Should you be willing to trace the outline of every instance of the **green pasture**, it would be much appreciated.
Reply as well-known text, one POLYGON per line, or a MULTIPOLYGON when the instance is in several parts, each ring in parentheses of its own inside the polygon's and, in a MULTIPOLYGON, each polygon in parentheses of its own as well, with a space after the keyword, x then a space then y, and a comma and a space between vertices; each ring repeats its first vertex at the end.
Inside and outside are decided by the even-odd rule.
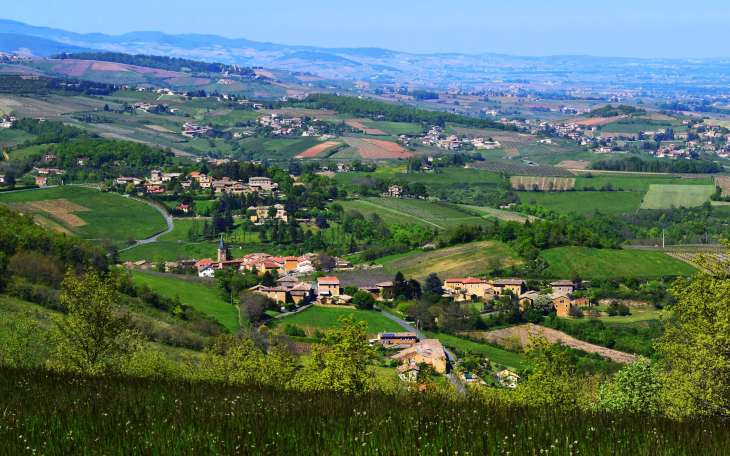
POLYGON ((430 228, 446 229, 455 227, 461 224, 466 224, 486 226, 489 222, 483 218, 458 211, 454 209, 423 200, 402 199, 394 198, 366 198, 361 200, 349 201, 343 201, 341 204, 346 211, 356 210, 366 215, 376 213, 386 221, 402 223, 415 223, 430 228))
MULTIPOLYGON (((96 189, 76 186, 64 186, 60 187, 13 192, 0 193, 0 203, 19 203, 60 199, 64 199, 91 210, 72 213, 87 223, 71 230, 82 237, 90 239, 104 239, 121 240, 129 236, 139 239, 143 239, 165 230, 167 225, 162 215, 154 208, 144 203, 131 199, 125 198, 115 194, 102 192, 96 189)), ((57 223, 63 222, 44 212, 39 214, 52 220, 57 223)))
POLYGON ((612 192, 590 191, 572 191, 551 193, 547 192, 533 192, 521 191, 517 192, 522 204, 536 204, 542 207, 554 210, 564 215, 575 211, 588 217, 595 215, 596 208, 602 214, 623 214, 636 212, 642 199, 643 194, 639 192, 612 192))
POLYGON ((22 130, 11 129, 7 128, 2 128, 4 129, 0 129, 0 142, 12 142, 19 143, 24 141, 27 139, 33 139, 34 136, 22 130))
POLYGON ((662 176, 643 177, 637 176, 625 176, 617 175, 613 176, 601 175, 596 175, 592 178, 580 177, 576 178, 574 187, 578 190, 588 187, 593 187, 597 189, 603 188, 609 182, 612 186, 613 190, 636 191, 648 191, 651 184, 674 185, 688 186, 691 185, 714 185, 714 180, 711 178, 687 179, 678 178, 672 175, 662 176))
POLYGON ((464 277, 480 275, 487 272, 489 261, 495 258, 499 258, 504 268, 521 262, 517 256, 510 250, 508 246, 499 242, 485 241, 436 250, 411 254, 396 255, 382 258, 376 262, 382 264, 392 272, 401 271, 406 277, 424 279, 429 273, 436 272, 442 279, 464 277))
POLYGON ((422 133, 422 128, 417 124, 401 122, 377 121, 369 122, 363 124, 366 128, 378 129, 390 135, 398 136, 402 134, 407 135, 418 134, 422 133))
MULTIPOLYGON (((668 209, 671 207, 694 207, 699 206, 708 201, 710 197, 715 191, 715 185, 673 185, 651 184, 647 193, 641 206, 642 209, 668 209)), ((713 179, 707 179, 709 182, 713 179)))
POLYGON ((660 252, 636 250, 620 250, 596 249, 572 246, 574 247, 560 247, 542 251, 539 255, 549 263, 549 271, 553 276, 565 278, 569 276, 571 270, 576 270, 583 279, 596 278, 631 277, 653 278, 669 275, 676 275, 687 276, 695 274, 697 270, 688 264, 660 252))
POLYGON ((382 332, 397 332, 406 331, 401 325, 378 312, 374 310, 360 310, 344 308, 338 308, 313 306, 303 311, 277 320, 277 325, 290 324, 300 326, 304 326, 326 330, 336 327, 341 327, 338 318, 342 315, 348 317, 353 314, 357 321, 365 321, 368 325, 367 331, 371 334, 382 332))
POLYGON ((137 271, 129 270, 136 285, 145 284, 163 296, 171 298, 178 296, 182 304, 188 305, 206 314, 214 317, 228 329, 234 333, 240 329, 238 309, 219 297, 217 288, 187 282, 171 278, 158 276, 137 271))
POLYGON ((19 149, 15 149, 9 152, 10 161, 16 161, 30 158, 40 153, 44 153, 48 150, 49 146, 47 145, 36 145, 19 149))

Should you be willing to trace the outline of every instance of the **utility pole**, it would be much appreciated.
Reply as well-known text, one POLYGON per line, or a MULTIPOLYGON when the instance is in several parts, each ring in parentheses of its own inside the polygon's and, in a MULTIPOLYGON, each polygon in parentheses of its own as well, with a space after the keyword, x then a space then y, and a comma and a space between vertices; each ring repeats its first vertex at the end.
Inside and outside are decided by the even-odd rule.
POLYGON ((665 247, 665 231, 663 228, 662 233, 662 246, 664 250, 665 247))

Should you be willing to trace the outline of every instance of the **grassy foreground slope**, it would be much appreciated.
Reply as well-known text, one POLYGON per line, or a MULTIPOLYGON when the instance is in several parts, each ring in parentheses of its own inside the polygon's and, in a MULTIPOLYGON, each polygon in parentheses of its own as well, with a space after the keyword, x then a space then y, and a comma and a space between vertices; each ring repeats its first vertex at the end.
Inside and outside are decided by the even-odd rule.
POLYGON ((149 274, 137 271, 130 271, 136 284, 145 284, 163 296, 172 298, 177 295, 182 303, 190 306, 197 310, 213 316, 229 330, 234 333, 240 329, 238 310, 218 297, 218 292, 216 288, 186 282, 181 280, 149 274))
POLYGON ((0 370, 0 401, 7 412, 0 420, 0 446, 6 454, 42 454, 49 455, 94 454, 117 455, 150 454, 334 455, 449 455, 538 454, 547 447, 556 456, 580 455, 725 456, 730 433, 728 423, 692 421, 683 423, 648 417, 539 408, 516 407, 458 395, 401 394, 374 392, 360 396, 321 392, 306 392, 262 386, 235 387, 212 383, 108 377, 83 377, 39 369, 27 370, 9 368, 0 370))
POLYGON ((582 278, 641 277, 649 278, 667 275, 678 275, 687 276, 695 274, 697 270, 688 264, 673 258, 661 252, 656 252, 633 250, 619 250, 595 249, 584 247, 561 247, 542 251, 540 256, 549 262, 549 269, 555 276, 568 278, 571 270, 575 269, 582 278))
POLYGON ((136 239, 143 239, 165 230, 167 225, 163 216, 154 208, 146 204, 114 194, 102 192, 96 189, 76 186, 64 186, 51 188, 1 193, 0 204, 7 203, 11 208, 34 213, 43 225, 43 219, 51 223, 52 228, 89 239, 107 239, 121 240, 131 235, 136 239), (32 203, 55 200, 52 204, 45 206, 48 210, 41 210, 32 203), (79 209, 75 205, 82 206, 81 210, 64 211, 65 207, 79 209), (65 200, 73 205, 69 205, 59 200, 65 200), (79 226, 78 218, 84 223, 79 226))

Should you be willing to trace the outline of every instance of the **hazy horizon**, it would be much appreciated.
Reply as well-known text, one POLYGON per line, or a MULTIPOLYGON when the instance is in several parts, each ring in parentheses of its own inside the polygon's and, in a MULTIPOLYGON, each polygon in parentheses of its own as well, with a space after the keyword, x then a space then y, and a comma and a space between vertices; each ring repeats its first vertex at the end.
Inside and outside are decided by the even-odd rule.
POLYGON ((56 28, 78 33, 100 33, 115 35, 141 31, 157 31, 169 34, 208 34, 288 45, 301 45, 328 48, 364 48, 373 47, 420 54, 447 53, 479 54, 490 53, 537 57, 563 55, 656 59, 675 58, 724 58, 718 45, 724 26, 730 19, 730 3, 711 0, 694 10, 676 0, 636 2, 622 0, 607 2, 579 2, 575 0, 562 0, 548 4, 534 0, 523 2, 517 7, 489 0, 481 2, 456 0, 446 6, 433 0, 403 1, 394 4, 378 0, 369 2, 367 8, 326 0, 304 3, 284 0, 273 6, 265 3, 218 1, 215 10, 200 12, 200 3, 188 0, 147 2, 128 0, 122 10, 117 5, 80 0, 70 9, 59 3, 42 0, 13 4, 2 13, 3 18, 37 26, 56 28))

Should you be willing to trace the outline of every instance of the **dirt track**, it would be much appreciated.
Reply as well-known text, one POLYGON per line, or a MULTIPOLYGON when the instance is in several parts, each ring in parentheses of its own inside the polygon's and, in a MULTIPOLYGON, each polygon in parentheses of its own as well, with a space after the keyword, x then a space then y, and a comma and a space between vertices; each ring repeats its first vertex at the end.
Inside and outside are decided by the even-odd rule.
POLYGON ((622 352, 610 349, 578 340, 560 331, 555 330, 537 325, 528 324, 519 326, 491 331, 481 332, 471 332, 463 333, 473 337, 484 338, 495 342, 502 343, 506 337, 517 335, 521 337, 523 347, 527 345, 529 336, 536 336, 540 334, 550 342, 556 342, 560 340, 561 344, 588 352, 597 353, 603 357, 607 357, 615 361, 627 363, 635 361, 635 356, 622 352))

